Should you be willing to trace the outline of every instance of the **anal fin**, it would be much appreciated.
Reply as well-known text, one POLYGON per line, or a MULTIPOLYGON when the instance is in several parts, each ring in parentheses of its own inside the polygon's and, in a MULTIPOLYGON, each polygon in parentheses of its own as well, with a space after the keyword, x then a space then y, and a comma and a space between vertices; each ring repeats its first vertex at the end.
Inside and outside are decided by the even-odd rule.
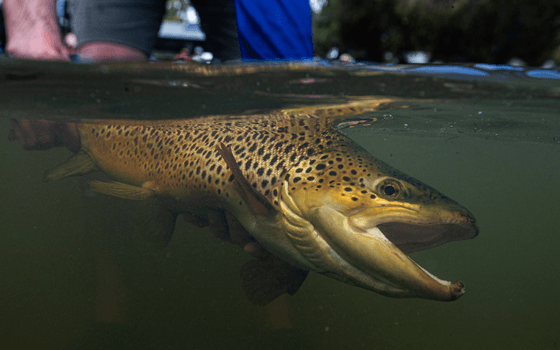
POLYGON ((254 304, 260 306, 265 306, 284 293, 294 295, 303 283, 309 272, 292 266, 273 255, 268 255, 262 259, 253 259, 242 265, 241 272, 241 276, 243 288, 248 299, 254 304))
POLYGON ((74 155, 64 162, 56 167, 47 171, 43 178, 43 182, 58 180, 70 176, 83 175, 89 173, 89 172, 98 170, 98 169, 91 157, 83 151, 80 151, 74 155))
POLYGON ((130 200, 143 201, 134 208, 142 212, 146 210, 147 214, 142 216, 140 220, 144 231, 148 232, 156 236, 158 240, 163 242, 166 247, 171 239, 175 227, 178 214, 170 210, 161 199, 156 197, 153 190, 123 183, 115 182, 89 181, 89 183, 93 190, 100 193, 130 200))

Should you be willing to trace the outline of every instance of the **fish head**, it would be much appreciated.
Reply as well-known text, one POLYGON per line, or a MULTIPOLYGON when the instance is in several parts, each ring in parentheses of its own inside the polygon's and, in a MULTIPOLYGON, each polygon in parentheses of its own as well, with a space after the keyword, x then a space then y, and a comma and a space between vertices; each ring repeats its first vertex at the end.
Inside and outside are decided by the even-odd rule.
POLYGON ((392 297, 416 297, 438 300, 455 300, 464 293, 464 285, 460 282, 448 282, 434 276, 414 262, 406 254, 416 251, 431 248, 447 242, 474 238, 478 233, 478 227, 472 214, 464 207, 427 185, 362 152, 344 151, 334 151, 318 155, 313 159, 308 159, 298 165, 283 184, 280 202, 287 224, 286 230, 294 245, 306 259, 314 265, 317 271, 340 280, 392 297))

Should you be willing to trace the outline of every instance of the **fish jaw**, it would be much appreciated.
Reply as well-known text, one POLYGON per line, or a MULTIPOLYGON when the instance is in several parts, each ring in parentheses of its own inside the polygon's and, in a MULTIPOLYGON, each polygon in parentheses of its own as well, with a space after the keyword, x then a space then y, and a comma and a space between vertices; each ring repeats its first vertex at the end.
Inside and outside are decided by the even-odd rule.
POLYGON ((356 225, 350 218, 331 207, 316 207, 309 211, 309 218, 320 235, 342 259, 363 273, 360 279, 355 280, 351 279, 347 282, 376 292, 380 294, 392 297, 415 297, 443 301, 452 301, 458 299, 464 292, 464 286, 462 282, 452 282, 439 279, 418 265, 389 240, 377 226, 372 226, 364 230, 356 225))

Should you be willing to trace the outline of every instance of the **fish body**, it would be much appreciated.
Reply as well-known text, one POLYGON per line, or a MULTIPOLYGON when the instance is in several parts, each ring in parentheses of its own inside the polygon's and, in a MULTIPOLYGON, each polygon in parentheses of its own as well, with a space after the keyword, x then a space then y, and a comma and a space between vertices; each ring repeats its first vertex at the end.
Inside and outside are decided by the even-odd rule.
POLYGON ((156 198, 169 214, 169 220, 175 220, 176 215, 187 212, 204 218, 207 208, 223 208, 233 213, 251 235, 270 252, 297 268, 318 272, 341 281, 393 297, 418 297, 437 300, 455 300, 463 294, 463 283, 439 280, 412 261, 405 253, 429 248, 451 241, 472 238, 479 234, 474 217, 463 207, 434 189, 374 158, 358 145, 332 127, 330 118, 297 117, 272 120, 215 121, 197 120, 148 122, 110 121, 93 124, 77 124, 81 147, 73 161, 46 173, 46 179, 51 180, 99 169, 111 177, 116 183, 94 183, 93 187, 100 192, 132 199, 156 198))

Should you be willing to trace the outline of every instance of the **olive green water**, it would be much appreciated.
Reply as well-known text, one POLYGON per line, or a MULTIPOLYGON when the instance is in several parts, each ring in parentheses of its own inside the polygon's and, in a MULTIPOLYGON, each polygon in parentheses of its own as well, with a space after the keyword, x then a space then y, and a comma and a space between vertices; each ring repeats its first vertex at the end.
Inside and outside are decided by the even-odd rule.
MULTIPOLYGON (((238 276, 241 264, 249 258, 235 246, 222 242, 203 230, 179 221, 171 244, 164 250, 145 237, 142 228, 143 212, 133 203, 92 193, 82 177, 42 184, 43 171, 65 160, 70 153, 62 148, 39 152, 24 151, 17 142, 8 142, 9 122, 0 118, 0 349, 489 349, 560 349, 558 291, 560 287, 560 203, 560 105, 554 93, 536 100, 522 94, 542 88, 543 81, 523 81, 523 89, 512 86, 513 98, 455 100, 444 103, 416 103, 413 108, 375 112, 369 116, 379 119, 367 125, 342 130, 375 156, 437 188, 472 211, 479 223, 481 233, 475 240, 452 243, 412 255, 413 259, 438 277, 466 282, 466 294, 456 302, 446 303, 413 299, 391 299, 311 273, 297 294, 265 309, 254 306, 245 299, 238 276)), ((418 90, 411 85, 407 95, 417 97, 418 90)), ((363 90, 368 90, 367 80, 360 80, 363 90)))

